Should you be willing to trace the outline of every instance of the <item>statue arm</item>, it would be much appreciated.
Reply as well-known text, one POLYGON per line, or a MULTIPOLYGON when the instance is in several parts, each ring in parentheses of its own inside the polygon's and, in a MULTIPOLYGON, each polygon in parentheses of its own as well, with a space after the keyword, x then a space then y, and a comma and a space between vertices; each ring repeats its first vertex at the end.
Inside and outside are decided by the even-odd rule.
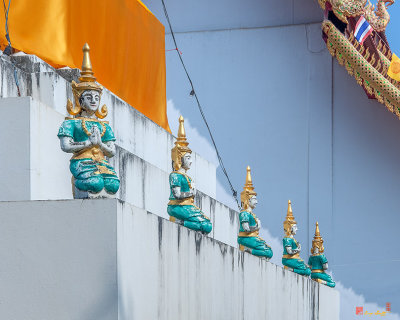
POLYGON ((287 246, 285 247, 288 254, 291 255, 295 254, 299 252, 300 252, 300 251, 299 247, 298 249, 294 249, 290 246, 287 246))
POLYGON ((259 230, 260 230, 261 226, 261 222, 257 217, 256 220, 256 226, 252 228, 254 228, 254 231, 259 230))
POLYGON ((323 269, 323 270, 327 270, 328 268, 328 263, 327 262, 322 265, 323 269))
POLYGON ((241 224, 244 231, 245 229, 245 232, 249 232, 251 231, 251 227, 250 227, 248 222, 246 221, 245 221, 241 224))
POLYGON ((99 145, 100 148, 106 156, 110 158, 114 156, 116 153, 116 149, 115 144, 113 141, 109 141, 104 143, 102 141, 99 145))
POLYGON ((260 229, 258 224, 254 226, 249 226, 249 230, 252 231, 256 231, 260 229))
POLYGON ((172 192, 175 198, 178 199, 184 199, 189 198, 193 196, 193 194, 190 190, 190 192, 181 192, 181 188, 178 186, 172 188, 172 192))
POLYGON ((80 151, 90 146, 91 142, 88 140, 81 142, 75 142, 74 139, 68 136, 63 136, 61 137, 60 138, 60 144, 61 148, 64 152, 71 153, 75 153, 80 151))

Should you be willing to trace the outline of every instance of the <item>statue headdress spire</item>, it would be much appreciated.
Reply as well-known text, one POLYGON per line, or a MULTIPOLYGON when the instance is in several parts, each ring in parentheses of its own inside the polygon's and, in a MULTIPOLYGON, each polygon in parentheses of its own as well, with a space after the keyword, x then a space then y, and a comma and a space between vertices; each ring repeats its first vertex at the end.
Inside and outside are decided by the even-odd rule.
POLYGON ((285 233, 288 237, 291 233, 291 227, 297 223, 294 218, 290 200, 288 200, 288 206, 286 218, 283 224, 285 233))
POLYGON ((316 224, 314 239, 312 241, 311 255, 315 253, 315 249, 318 248, 320 254, 324 252, 323 241, 323 240, 320 234, 319 225, 317 221, 316 224))
POLYGON ((247 171, 245 184, 242 192, 241 193, 241 199, 242 209, 245 210, 249 208, 249 201, 252 196, 256 196, 258 194, 254 191, 253 182, 252 184, 251 170, 250 166, 247 166, 247 171))
MULTIPOLYGON (((82 49, 83 53, 83 57, 82 66, 81 76, 78 83, 74 81, 71 82, 72 91, 74 96, 74 105, 69 99, 67 105, 67 109, 68 113, 74 116, 79 114, 82 110, 79 100, 84 91, 90 90, 94 90, 98 91, 101 95, 103 87, 97 83, 93 71, 89 53, 90 51, 89 45, 86 42, 82 49)), ((104 105, 96 111, 96 116, 101 119, 107 116, 107 107, 104 105)))
POLYGON ((92 75, 94 75, 90 58, 90 53, 89 55, 90 49, 88 43, 85 43, 82 50, 83 51, 83 55, 82 68, 81 77, 79 78, 80 82, 96 82, 96 78, 92 75))
POLYGON ((184 119, 181 115, 179 118, 179 126, 177 139, 174 147, 171 151, 171 156, 173 163, 174 170, 178 170, 181 168, 182 164, 182 158, 186 153, 190 153, 192 152, 190 148, 188 147, 189 143, 187 142, 185 130, 184 125, 184 119))

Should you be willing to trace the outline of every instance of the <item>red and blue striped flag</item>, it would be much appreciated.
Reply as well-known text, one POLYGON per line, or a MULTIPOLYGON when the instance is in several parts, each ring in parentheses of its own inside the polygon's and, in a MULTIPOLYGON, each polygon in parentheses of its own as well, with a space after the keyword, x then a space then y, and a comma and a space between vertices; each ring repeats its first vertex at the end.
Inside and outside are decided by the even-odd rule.
POLYGON ((354 35, 360 44, 364 44, 363 43, 368 36, 372 33, 373 29, 366 19, 365 20, 364 16, 361 16, 358 21, 355 28, 354 35))

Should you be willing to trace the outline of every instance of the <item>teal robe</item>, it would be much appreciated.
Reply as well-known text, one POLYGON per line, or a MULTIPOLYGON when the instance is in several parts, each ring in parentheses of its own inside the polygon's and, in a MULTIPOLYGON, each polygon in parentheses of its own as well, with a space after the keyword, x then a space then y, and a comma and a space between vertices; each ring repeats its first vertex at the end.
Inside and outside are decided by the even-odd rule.
MULTIPOLYGON (((93 193, 97 193, 104 189, 111 194, 115 194, 119 188, 120 182, 114 169, 109 163, 103 154, 99 147, 92 146, 75 154, 70 161, 70 169, 75 181, 75 185, 79 190, 86 191, 93 193)), ((85 131, 83 126, 82 119, 69 119, 64 121, 59 129, 58 137, 70 137, 76 142, 83 142, 89 140, 89 137, 85 131)), ((103 135, 101 139, 104 143, 111 141, 116 141, 112 130, 108 123, 94 120, 85 119, 85 125, 88 132, 91 132, 92 126, 97 126, 103 135)))
POLYGON ((327 259, 324 254, 320 254, 316 255, 313 255, 309 257, 308 265, 309 264, 311 268, 311 278, 314 279, 320 279, 326 281, 326 285, 331 287, 335 287, 335 283, 332 279, 330 275, 326 274, 324 270, 323 269, 323 264, 328 263, 327 259), (318 270, 320 272, 315 272, 318 270))
POLYGON ((189 183, 191 183, 191 178, 186 175, 182 174, 178 172, 172 172, 169 177, 170 189, 170 201, 167 208, 167 211, 170 216, 183 221, 185 227, 194 230, 207 234, 212 231, 212 224, 210 220, 198 207, 194 205, 193 201, 193 197, 185 199, 176 199, 173 194, 172 189, 176 187, 180 187, 181 192, 189 192, 190 188, 189 183))
POLYGON ((254 255, 267 258, 269 259, 273 256, 273 252, 271 248, 266 244, 265 240, 258 236, 244 236, 247 234, 253 234, 253 232, 247 232, 243 229, 242 224, 243 222, 247 222, 251 228, 257 226, 256 216, 248 211, 244 210, 244 211, 240 212, 239 217, 240 222, 239 235, 237 240, 239 244, 251 249, 251 253, 254 255))
MULTIPOLYGON (((283 265, 293 269, 294 272, 302 275, 309 276, 311 272, 310 268, 308 267, 300 257, 296 258, 286 258, 282 257, 282 263, 283 265)), ((285 237, 284 239, 283 237, 283 253, 284 257, 285 255, 289 256, 288 251, 287 253, 286 247, 289 247, 293 249, 297 249, 298 245, 297 241, 293 238, 289 237, 285 237)))

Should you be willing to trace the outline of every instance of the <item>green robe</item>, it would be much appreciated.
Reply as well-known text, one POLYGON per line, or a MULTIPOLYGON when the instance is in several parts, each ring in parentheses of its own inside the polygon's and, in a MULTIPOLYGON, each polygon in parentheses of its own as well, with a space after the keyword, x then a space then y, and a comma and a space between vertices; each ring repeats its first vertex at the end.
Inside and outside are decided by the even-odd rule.
MULTIPOLYGON (((70 169, 75 181, 75 185, 79 190, 97 193, 104 189, 111 194, 115 194, 119 188, 120 182, 114 169, 109 163, 98 146, 92 146, 74 154, 70 162, 70 169)), ((116 141, 112 130, 108 123, 100 121, 85 119, 85 127, 84 126, 82 119, 69 119, 64 121, 59 129, 58 137, 71 137, 76 142, 83 142, 89 140, 89 135, 86 133, 85 128, 90 132, 93 126, 97 126, 102 134, 101 140, 105 143, 109 141, 116 141)))
POLYGON ((198 207, 194 205, 193 201, 193 197, 188 198, 184 199, 176 199, 173 194, 172 189, 175 187, 180 187, 180 192, 189 192, 190 188, 191 178, 181 173, 177 172, 172 172, 169 177, 170 189, 170 201, 167 208, 167 211, 170 216, 178 219, 183 221, 185 227, 207 234, 212 231, 212 224, 210 220, 198 207))
MULTIPOLYGON (((299 256, 297 253, 298 258, 295 257, 291 258, 282 258, 282 263, 283 265, 293 269, 294 272, 303 275, 309 276, 311 272, 310 268, 309 268, 299 256)), ((285 247, 289 247, 293 249, 297 249, 298 248, 298 244, 296 240, 294 238, 290 237, 287 237, 283 238, 283 255, 289 255, 285 247)))
POLYGON ((266 244, 265 240, 258 236, 258 231, 256 236, 247 236, 247 234, 254 234, 254 232, 247 232, 243 229, 242 224, 243 222, 247 222, 251 228, 257 226, 256 216, 245 210, 239 213, 240 224, 239 235, 237 240, 239 244, 244 246, 250 248, 253 255, 264 257, 270 259, 273 255, 272 249, 266 244))
POLYGON ((309 257, 308 265, 309 264, 311 268, 311 278, 314 279, 320 279, 326 281, 326 285, 330 286, 331 287, 335 287, 335 283, 332 279, 330 275, 326 274, 323 268, 323 264, 328 263, 327 259, 324 254, 320 254, 316 255, 313 255, 309 257), (323 272, 315 272, 316 270, 321 271, 323 272))

